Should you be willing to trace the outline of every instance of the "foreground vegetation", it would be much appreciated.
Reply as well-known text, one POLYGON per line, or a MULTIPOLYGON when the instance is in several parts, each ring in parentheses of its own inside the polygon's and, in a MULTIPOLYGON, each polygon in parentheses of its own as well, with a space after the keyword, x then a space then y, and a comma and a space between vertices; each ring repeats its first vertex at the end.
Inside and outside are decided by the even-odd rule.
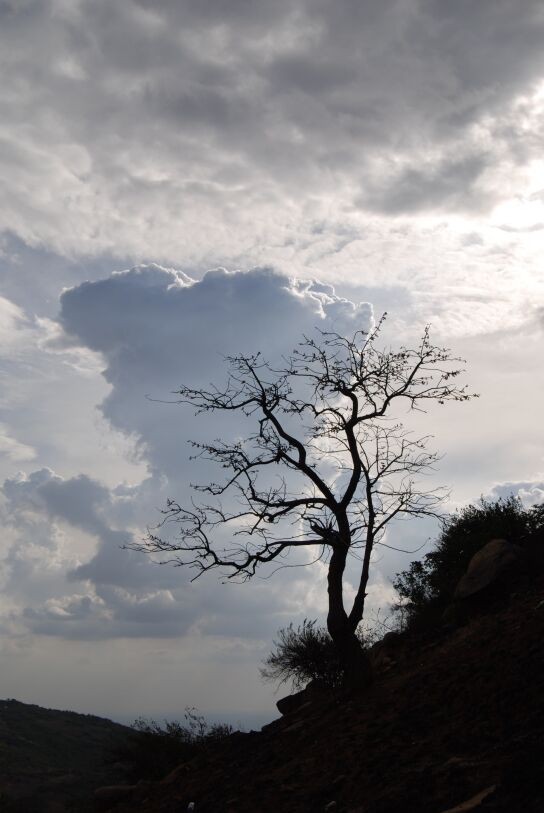
POLYGON ((452 601, 455 588, 473 556, 492 538, 502 538, 526 548, 543 547, 536 538, 544 529, 544 503, 526 509, 518 498, 512 497, 489 502, 482 498, 478 504, 468 506, 444 520, 441 533, 432 550, 420 560, 412 562, 408 569, 397 574, 393 584, 400 599, 393 611, 403 615, 408 626, 422 628, 437 625, 445 609, 452 601))
MULTIPOLYGON (((358 630, 358 640, 362 650, 367 649, 388 630, 397 631, 421 631, 430 630, 440 625, 444 611, 452 603, 455 588, 473 556, 493 538, 504 538, 523 547, 536 549, 539 556, 544 556, 544 543, 536 537, 544 531, 544 503, 526 509, 518 498, 512 497, 492 501, 481 499, 478 504, 468 506, 444 519, 441 532, 432 550, 420 560, 413 561, 408 569, 397 574, 393 583, 399 598, 386 625, 382 624, 380 630, 358 630)), ((314 680, 326 687, 334 688, 342 684, 342 666, 326 628, 318 625, 317 620, 305 619, 297 628, 292 625, 279 630, 271 652, 264 661, 261 673, 263 678, 280 684, 289 683, 297 690, 314 680)))
POLYGON ((163 725, 152 719, 140 718, 133 723, 132 728, 126 739, 116 751, 115 757, 127 766, 127 779, 132 781, 161 779, 180 763, 191 759, 211 745, 231 735, 235 731, 229 724, 209 723, 193 708, 186 708, 184 716, 184 723, 177 721, 164 721, 163 725))

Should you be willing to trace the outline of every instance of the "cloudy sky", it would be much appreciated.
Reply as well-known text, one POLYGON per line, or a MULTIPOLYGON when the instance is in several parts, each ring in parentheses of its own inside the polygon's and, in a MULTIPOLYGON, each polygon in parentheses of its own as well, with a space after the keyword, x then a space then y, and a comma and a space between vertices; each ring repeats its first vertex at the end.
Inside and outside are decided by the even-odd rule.
MULTIPOLYGON (((544 496, 542 343, 544 324, 544 7, 536 0, 382 0, 276 0, 116 0, 1 0, 0 167, 1 502, 0 591, 0 696, 122 718, 181 713, 186 705, 248 724, 274 717, 274 689, 259 682, 258 666, 279 626, 325 612, 323 568, 292 569, 245 586, 223 585, 212 575, 191 584, 183 570, 159 566, 120 547, 141 537, 169 496, 184 499, 190 482, 210 475, 204 464, 189 463, 186 439, 242 430, 236 425, 200 421, 167 400, 176 386, 221 379, 224 353, 263 350, 274 358, 317 327, 347 332, 366 327, 387 309, 387 342, 412 342, 430 321, 434 339, 468 360, 466 379, 482 397, 468 404, 449 406, 409 421, 418 431, 434 433, 433 447, 445 454, 435 480, 451 489, 449 510, 485 495, 517 493, 530 505, 544 496)), ((391 601, 390 579, 410 558, 384 549, 376 558, 370 597, 374 611, 391 601)), ((415 524, 396 529, 390 543, 416 549, 434 530, 415 524)))

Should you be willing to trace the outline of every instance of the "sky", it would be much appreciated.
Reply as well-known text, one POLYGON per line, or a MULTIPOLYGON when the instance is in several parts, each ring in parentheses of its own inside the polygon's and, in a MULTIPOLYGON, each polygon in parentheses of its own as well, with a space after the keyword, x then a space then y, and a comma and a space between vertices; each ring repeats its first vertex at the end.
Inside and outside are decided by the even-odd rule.
MULTIPOLYGON (((433 436, 432 447, 444 455, 430 481, 448 488, 447 512, 484 497, 519 495, 528 506, 544 499, 542 342, 544 327, 544 8, 538 0, 385 0, 379 3, 357 0, 199 0, 0 0, 0 376, 0 511, 3 529, 0 545, 0 696, 128 720, 141 715, 179 717, 189 705, 209 716, 255 726, 275 716, 276 689, 259 678, 259 666, 279 628, 326 614, 325 567, 291 568, 244 585, 225 585, 212 573, 194 583, 183 569, 163 566, 121 546, 142 539, 169 497, 186 500, 190 484, 217 476, 204 462, 190 461, 189 439, 238 436, 248 427, 234 420, 199 418, 171 400, 176 387, 223 380, 225 354, 261 351, 273 360, 290 351, 305 334, 328 329, 347 334, 367 329, 387 310, 384 343, 412 345, 430 323, 432 339, 466 360, 464 380, 480 398, 405 416, 407 428, 433 436)), ((376 553, 369 597, 371 615, 388 613, 394 574, 407 567, 412 556, 384 549, 376 553)), ((424 555, 437 528, 423 521, 392 528, 388 542, 424 555)))

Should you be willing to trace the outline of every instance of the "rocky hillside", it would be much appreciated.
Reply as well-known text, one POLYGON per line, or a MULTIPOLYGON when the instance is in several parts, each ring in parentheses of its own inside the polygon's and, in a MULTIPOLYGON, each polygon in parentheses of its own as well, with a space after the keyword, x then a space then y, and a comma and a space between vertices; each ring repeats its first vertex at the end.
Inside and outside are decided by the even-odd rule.
POLYGON ((459 813, 471 810, 511 813, 541 813, 544 807, 544 583, 540 576, 508 596, 499 596, 456 627, 425 635, 405 636, 395 652, 382 659, 374 686, 359 696, 343 697, 330 694, 309 696, 301 707, 256 732, 234 735, 178 768, 161 782, 133 788, 114 809, 119 813, 180 813, 193 801, 195 813, 310 813, 322 811, 341 813, 459 813))
POLYGON ((16 811, 24 813, 71 810, 80 811, 91 809, 94 788, 118 780, 124 775, 111 766, 113 750, 125 741, 129 728, 95 716, 48 709, 11 700, 0 700, 0 809, 5 813, 16 811))

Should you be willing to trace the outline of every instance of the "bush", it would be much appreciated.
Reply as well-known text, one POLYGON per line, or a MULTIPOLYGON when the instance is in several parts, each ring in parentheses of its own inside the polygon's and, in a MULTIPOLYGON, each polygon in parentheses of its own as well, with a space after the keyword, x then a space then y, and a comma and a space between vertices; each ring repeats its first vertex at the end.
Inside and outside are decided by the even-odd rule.
POLYGON ((212 743, 224 739, 233 733, 233 727, 225 724, 208 724, 202 716, 197 714, 195 709, 187 708, 185 712, 185 724, 175 721, 165 721, 163 726, 153 719, 139 718, 132 724, 132 731, 125 744, 116 751, 114 760, 125 762, 128 767, 128 775, 133 782, 142 779, 154 780, 162 778, 179 764, 192 758, 212 743))
MULTIPOLYGON (((326 629, 317 625, 317 620, 305 620, 295 629, 292 623, 286 628, 280 629, 277 634, 277 639, 273 643, 274 648, 264 661, 260 672, 263 679, 281 683, 291 682, 294 689, 300 689, 310 681, 317 680, 324 685, 331 688, 340 685, 343 675, 343 671, 331 637, 326 629)), ((361 646, 365 646, 360 635, 361 646)))
POLYGON ((499 499, 494 502, 483 499, 476 505, 470 505, 445 520, 434 550, 418 561, 412 562, 408 570, 398 573, 393 584, 401 600, 394 610, 405 613, 409 627, 433 625, 439 620, 445 607, 452 601, 455 588, 475 553, 493 538, 503 538, 522 544, 532 535, 544 529, 544 504, 526 510, 519 499, 512 496, 507 499, 499 499))

